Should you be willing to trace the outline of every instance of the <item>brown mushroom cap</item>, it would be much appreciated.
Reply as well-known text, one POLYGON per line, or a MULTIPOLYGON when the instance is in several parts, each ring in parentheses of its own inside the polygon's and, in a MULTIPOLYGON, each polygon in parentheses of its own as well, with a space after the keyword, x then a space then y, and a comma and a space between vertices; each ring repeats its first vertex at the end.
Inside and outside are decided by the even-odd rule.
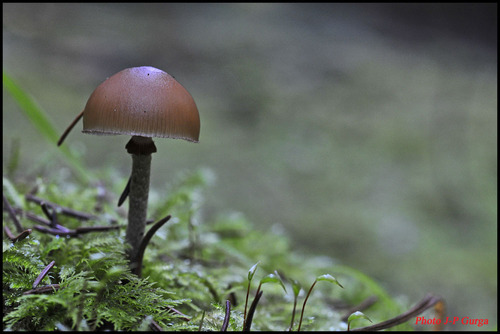
POLYGON ((156 68, 147 66, 124 69, 107 79, 97 87, 88 100, 83 113, 83 132, 100 135, 110 135, 123 134, 135 136, 179 138, 198 143, 200 128, 200 120, 197 107, 192 97, 186 89, 167 73, 156 68))

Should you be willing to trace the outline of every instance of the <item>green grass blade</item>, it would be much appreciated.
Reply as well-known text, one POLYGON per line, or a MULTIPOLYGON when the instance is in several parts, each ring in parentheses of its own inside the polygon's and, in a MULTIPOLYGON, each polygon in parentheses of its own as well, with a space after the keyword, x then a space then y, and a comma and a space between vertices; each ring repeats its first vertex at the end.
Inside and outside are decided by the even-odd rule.
MULTIPOLYGON (((55 146, 58 140, 60 135, 48 118, 45 113, 21 87, 17 85, 7 73, 3 72, 3 85, 7 90, 33 125, 49 142, 55 146)), ((89 181, 88 173, 81 162, 68 148, 63 146, 59 148, 65 159, 70 165, 76 173, 77 177, 82 181, 89 181)))

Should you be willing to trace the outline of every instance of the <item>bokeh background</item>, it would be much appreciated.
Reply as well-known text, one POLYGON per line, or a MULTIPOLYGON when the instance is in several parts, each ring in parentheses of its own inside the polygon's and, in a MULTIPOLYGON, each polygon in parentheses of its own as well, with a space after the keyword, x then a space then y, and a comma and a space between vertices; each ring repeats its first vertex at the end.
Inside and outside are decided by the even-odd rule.
MULTIPOLYGON (((453 326, 448 329, 493 329, 497 322, 497 4, 98 4, 3 4, 3 67, 41 106, 61 133, 85 105, 90 93, 106 78, 127 67, 151 65, 169 72, 189 90, 198 105, 202 126, 199 145, 177 140, 155 140, 159 152, 153 156, 152 186, 160 195, 180 171, 208 167, 216 178, 208 191, 203 213, 207 221, 220 214, 240 211, 262 231, 277 227, 290 236, 296 251, 330 256, 375 278, 394 296, 404 296, 412 304, 429 292, 439 293, 447 300, 449 316, 488 319, 490 326, 453 326)), ((4 89, 3 96, 3 159, 4 169, 13 146, 21 145, 21 169, 18 173, 31 179, 48 172, 69 173, 61 158, 47 171, 45 166, 56 157, 57 148, 43 140, 4 89)), ((129 138, 83 135, 80 124, 67 139, 65 144, 83 156, 88 167, 97 170, 111 167, 124 185, 130 171, 130 158, 123 148, 129 138)))

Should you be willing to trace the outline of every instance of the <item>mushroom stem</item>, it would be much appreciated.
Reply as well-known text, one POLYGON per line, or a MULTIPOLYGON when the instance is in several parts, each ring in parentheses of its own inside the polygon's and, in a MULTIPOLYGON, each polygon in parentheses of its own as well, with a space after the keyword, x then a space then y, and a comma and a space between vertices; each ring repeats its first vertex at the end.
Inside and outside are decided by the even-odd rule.
POLYGON ((126 241, 131 247, 128 252, 128 257, 131 262, 131 266, 133 267, 144 233, 146 224, 148 199, 150 178, 151 157, 151 153, 156 152, 156 148, 152 139, 145 137, 133 136, 126 146, 128 152, 132 154, 133 165, 130 180, 128 223, 126 231, 126 241))

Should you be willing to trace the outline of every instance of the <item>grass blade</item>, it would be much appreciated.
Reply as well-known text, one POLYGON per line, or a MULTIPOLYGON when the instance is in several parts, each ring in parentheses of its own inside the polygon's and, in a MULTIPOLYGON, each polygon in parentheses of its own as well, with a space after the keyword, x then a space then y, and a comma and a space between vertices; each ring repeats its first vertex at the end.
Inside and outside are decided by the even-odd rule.
MULTIPOLYGON (((7 73, 3 72, 3 84, 4 86, 36 129, 55 147, 60 135, 48 118, 45 113, 21 87, 17 85, 7 73)), ((89 177, 87 172, 80 160, 66 147, 61 147, 60 150, 67 161, 76 173, 77 177, 82 181, 89 181, 89 177)))

